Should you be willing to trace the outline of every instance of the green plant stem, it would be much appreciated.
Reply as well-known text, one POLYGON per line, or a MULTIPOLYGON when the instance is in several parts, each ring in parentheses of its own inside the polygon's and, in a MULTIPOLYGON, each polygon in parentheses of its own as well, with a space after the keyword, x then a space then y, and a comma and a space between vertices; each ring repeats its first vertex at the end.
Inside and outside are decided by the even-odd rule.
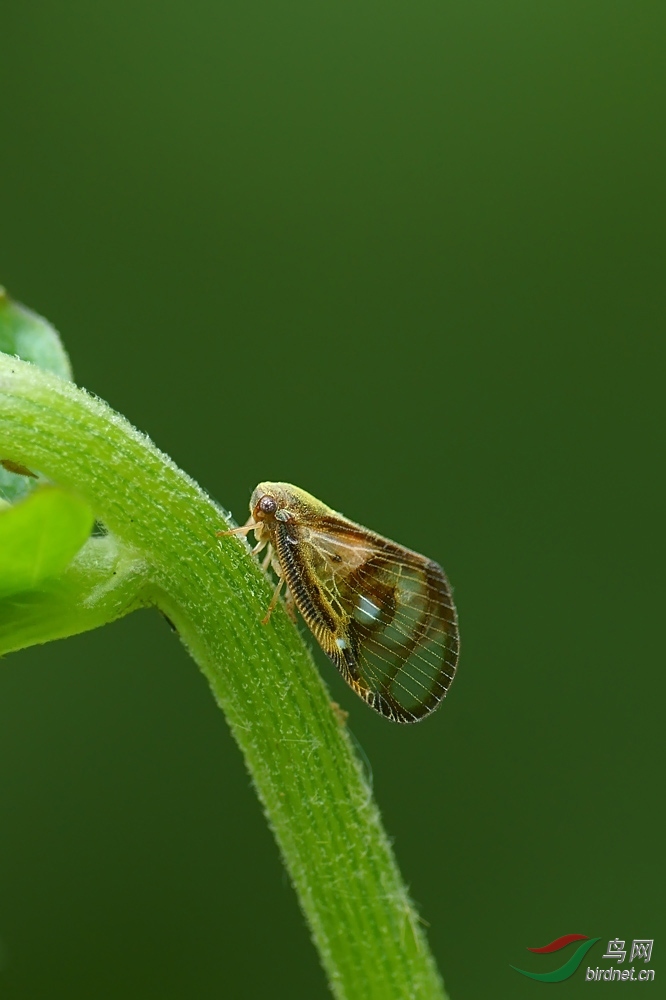
MULTIPOLYGON (((135 568, 143 565, 142 602, 154 603, 169 617, 207 679, 242 752, 293 883, 336 997, 361 1000, 444 997, 443 986, 400 875, 377 810, 345 729, 332 713, 326 689, 298 632, 280 606, 266 628, 260 624, 273 589, 244 544, 236 538, 216 539, 215 531, 224 526, 223 513, 172 461, 107 405, 62 379, 8 356, 0 355, 0 455, 21 463, 82 494, 135 568)), ((117 602, 107 611, 110 619, 124 609, 117 602)))

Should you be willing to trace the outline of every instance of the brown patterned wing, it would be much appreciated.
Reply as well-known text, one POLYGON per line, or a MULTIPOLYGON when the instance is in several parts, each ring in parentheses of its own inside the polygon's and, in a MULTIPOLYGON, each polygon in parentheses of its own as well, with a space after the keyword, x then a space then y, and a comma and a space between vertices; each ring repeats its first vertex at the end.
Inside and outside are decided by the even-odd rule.
POLYGON ((340 517, 318 517, 316 526, 300 527, 297 545, 301 549, 302 569, 307 575, 305 591, 317 595, 313 601, 299 599, 298 589, 286 576, 300 610, 322 646, 352 688, 374 709, 394 722, 416 722, 435 709, 446 694, 456 671, 459 645, 457 618, 448 581, 439 565, 340 517))

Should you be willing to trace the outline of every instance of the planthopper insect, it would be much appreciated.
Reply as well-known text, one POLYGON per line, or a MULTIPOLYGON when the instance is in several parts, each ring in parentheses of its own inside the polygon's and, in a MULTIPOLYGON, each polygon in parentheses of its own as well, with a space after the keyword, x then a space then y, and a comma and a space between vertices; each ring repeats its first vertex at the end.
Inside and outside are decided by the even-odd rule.
POLYGON ((391 721, 406 723, 419 721, 439 706, 455 675, 459 646, 457 616, 447 578, 438 564, 349 520, 298 487, 284 483, 263 482, 256 487, 250 501, 250 517, 245 526, 216 533, 222 535, 255 533, 255 554, 267 547, 264 569, 271 565, 280 580, 263 622, 267 622, 285 582, 288 588, 288 608, 293 601, 320 645, 353 690, 371 707, 391 721))

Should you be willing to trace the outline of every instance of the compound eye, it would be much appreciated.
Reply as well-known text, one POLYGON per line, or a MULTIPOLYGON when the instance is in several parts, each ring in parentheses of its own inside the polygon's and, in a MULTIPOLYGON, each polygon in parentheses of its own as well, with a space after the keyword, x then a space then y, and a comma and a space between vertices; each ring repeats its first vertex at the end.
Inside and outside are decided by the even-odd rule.
POLYGON ((264 495, 259 502, 259 507, 262 512, 269 515, 273 514, 277 511, 278 507, 276 500, 272 497, 268 495, 264 495))

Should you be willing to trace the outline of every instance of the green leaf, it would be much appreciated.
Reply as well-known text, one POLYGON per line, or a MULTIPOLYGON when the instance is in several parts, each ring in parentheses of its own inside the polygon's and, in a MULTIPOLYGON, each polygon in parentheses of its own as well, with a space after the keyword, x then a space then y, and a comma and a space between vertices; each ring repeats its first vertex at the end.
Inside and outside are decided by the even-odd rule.
POLYGON ((88 505, 76 495, 54 487, 43 487, 16 505, 0 510, 0 597, 33 589, 45 580, 62 573, 88 538, 94 522, 94 516, 88 505))
MULTIPOLYGON (((28 361, 65 379, 71 380, 72 374, 69 359, 57 331, 47 320, 11 299, 0 285, 0 352, 28 361)), ((13 503, 26 497, 36 487, 36 480, 16 473, 0 465, 0 500, 13 503)), ((0 454, 0 460, 11 459, 12 455, 0 454)))
POLYGON ((0 285, 0 352, 16 356, 70 381, 72 374, 70 362, 57 331, 47 320, 11 299, 0 285))

